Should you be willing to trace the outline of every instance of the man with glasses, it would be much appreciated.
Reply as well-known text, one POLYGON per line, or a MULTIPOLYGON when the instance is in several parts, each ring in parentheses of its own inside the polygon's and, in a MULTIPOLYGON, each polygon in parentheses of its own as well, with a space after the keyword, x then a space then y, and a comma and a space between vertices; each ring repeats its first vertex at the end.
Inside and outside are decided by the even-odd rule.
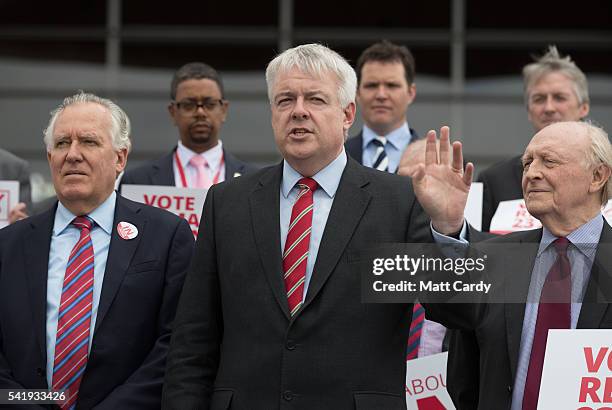
POLYGON ((209 65, 198 62, 192 62, 181 67, 174 75, 171 86, 171 100, 167 108, 174 124, 178 129, 180 138, 177 146, 172 152, 157 160, 152 161, 142 166, 126 172, 120 184, 165 185, 189 188, 208 188, 213 184, 241 175, 255 168, 239 160, 223 148, 219 133, 226 118, 229 102, 224 99, 223 84, 217 71, 209 65))

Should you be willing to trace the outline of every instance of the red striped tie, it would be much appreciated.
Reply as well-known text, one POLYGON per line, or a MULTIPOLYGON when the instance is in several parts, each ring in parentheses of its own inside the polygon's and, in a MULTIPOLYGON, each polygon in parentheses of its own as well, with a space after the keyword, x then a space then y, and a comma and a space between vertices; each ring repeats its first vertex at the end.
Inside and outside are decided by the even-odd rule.
POLYGON ((418 355, 419 348, 421 335, 425 317, 425 310, 421 304, 416 301, 413 306, 412 320, 409 331, 409 336, 407 346, 407 353, 406 360, 416 359, 418 355))
POLYGON ((285 284, 287 295, 289 308, 292 317, 298 311, 302 304, 310 237, 312 226, 313 202, 313 193, 318 187, 317 182, 311 178, 303 178, 298 181, 298 185, 300 191, 293 207, 283 255, 283 267, 285 284))
POLYGON ((81 230, 79 239, 71 251, 64 279, 58 317, 52 385, 54 390, 64 390, 66 394, 66 401, 59 405, 61 409, 73 409, 76 405, 77 397, 83 373, 87 363, 91 315, 94 274, 94 253, 90 233, 92 226, 92 220, 84 216, 78 216, 71 223, 81 230))

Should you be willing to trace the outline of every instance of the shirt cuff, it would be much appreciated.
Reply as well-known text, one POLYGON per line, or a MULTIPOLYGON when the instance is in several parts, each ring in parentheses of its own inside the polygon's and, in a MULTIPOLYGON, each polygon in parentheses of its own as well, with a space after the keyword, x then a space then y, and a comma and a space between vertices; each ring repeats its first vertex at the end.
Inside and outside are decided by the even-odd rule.
POLYGON ((459 239, 444 235, 440 233, 435 230, 432 223, 430 221, 430 228, 435 242, 445 244, 460 244, 469 245, 467 238, 467 224, 464 218, 462 228, 459 235, 459 239))

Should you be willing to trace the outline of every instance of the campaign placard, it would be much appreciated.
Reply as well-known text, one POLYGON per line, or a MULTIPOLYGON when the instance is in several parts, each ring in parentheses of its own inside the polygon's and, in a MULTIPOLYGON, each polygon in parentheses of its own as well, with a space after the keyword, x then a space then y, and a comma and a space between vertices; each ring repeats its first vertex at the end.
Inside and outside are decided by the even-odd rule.
POLYGON ((183 188, 168 186, 138 185, 123 185, 121 194, 125 197, 132 200, 167 210, 186 220, 189 224, 195 237, 197 237, 198 230, 201 223, 201 214, 206 196, 208 190, 204 189, 183 188))
POLYGON ((19 196, 19 181, 0 180, 0 228, 3 228, 9 224, 9 213, 11 208, 15 206, 18 202, 19 196))
POLYGON ((586 410, 607 410, 612 408, 612 329, 588 329, 562 330, 554 329, 549 331, 544 361, 538 405, 538 410, 559 409, 586 410))
POLYGON ((446 389, 446 371, 448 352, 444 352, 437 354, 407 361, 406 384, 405 386, 406 392, 407 410, 456 410, 446 389))

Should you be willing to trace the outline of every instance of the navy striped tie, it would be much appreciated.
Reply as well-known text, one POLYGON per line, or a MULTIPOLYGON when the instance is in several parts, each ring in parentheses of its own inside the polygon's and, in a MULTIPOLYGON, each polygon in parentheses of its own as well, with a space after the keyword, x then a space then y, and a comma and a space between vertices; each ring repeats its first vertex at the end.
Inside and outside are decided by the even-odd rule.
POLYGON ((371 142, 376 147, 376 151, 374 157, 372 168, 374 168, 381 171, 388 172, 389 168, 389 160, 386 153, 385 148, 387 142, 385 137, 377 137, 371 142))
POLYGON ((406 360, 414 359, 418 357, 418 353, 420 342, 421 335, 425 317, 425 310, 421 304, 416 301, 413 307, 412 320, 410 327, 407 348, 407 353, 406 360))

